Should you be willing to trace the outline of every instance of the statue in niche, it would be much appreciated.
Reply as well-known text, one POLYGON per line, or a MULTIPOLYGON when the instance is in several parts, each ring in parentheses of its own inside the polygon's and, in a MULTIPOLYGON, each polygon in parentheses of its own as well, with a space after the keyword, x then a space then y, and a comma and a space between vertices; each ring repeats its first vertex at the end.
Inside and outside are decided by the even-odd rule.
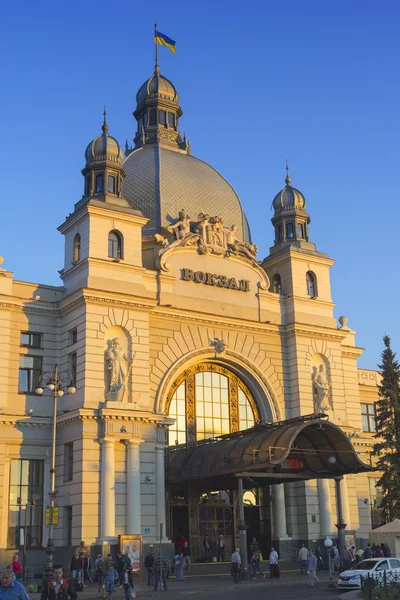
POLYGON ((107 393, 107 398, 122 401, 124 396, 130 368, 128 368, 128 360, 118 337, 111 340, 109 347, 105 352, 106 368, 109 373, 109 383, 107 393))
POLYGON ((317 413, 324 413, 332 408, 330 400, 330 385, 327 379, 326 373, 324 364, 320 364, 319 369, 314 365, 312 374, 313 388, 314 412, 317 413))

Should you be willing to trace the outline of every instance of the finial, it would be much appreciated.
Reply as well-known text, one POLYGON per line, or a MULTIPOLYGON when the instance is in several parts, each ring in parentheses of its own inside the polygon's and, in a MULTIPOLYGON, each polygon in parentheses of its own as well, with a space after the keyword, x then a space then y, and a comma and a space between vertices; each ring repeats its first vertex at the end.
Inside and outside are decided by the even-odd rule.
POLYGON ((157 74, 161 73, 160 72, 158 61, 158 49, 157 34, 157 30, 158 24, 155 23, 154 26, 154 32, 155 52, 155 73, 157 74))
POLYGON ((106 110, 106 106, 104 104, 104 110, 103 114, 104 116, 104 120, 102 128, 103 133, 106 135, 108 134, 108 129, 109 129, 106 118, 107 116, 106 110))
POLYGON ((127 155, 129 151, 129 148, 128 139, 126 139, 125 146, 125 155, 127 155))
POLYGON ((286 185, 290 185, 291 181, 291 179, 289 175, 289 172, 288 161, 286 158, 286 177, 285 179, 286 185))

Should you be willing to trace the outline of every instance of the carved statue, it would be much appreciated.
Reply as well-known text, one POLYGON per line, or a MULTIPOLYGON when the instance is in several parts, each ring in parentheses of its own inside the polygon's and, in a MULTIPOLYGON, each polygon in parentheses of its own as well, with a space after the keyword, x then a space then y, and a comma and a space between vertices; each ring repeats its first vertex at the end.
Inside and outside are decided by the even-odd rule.
POLYGON ((258 247, 254 243, 250 242, 242 242, 238 237, 237 233, 238 229, 237 225, 232 225, 230 229, 226 228, 227 234, 227 254, 241 255, 254 261, 258 250, 258 247))
POLYGON ((187 245, 192 245, 203 242, 202 237, 198 232, 193 233, 191 230, 191 224, 193 223, 197 224, 202 223, 208 219, 208 215, 199 215, 199 219, 190 219, 183 208, 179 213, 179 218, 176 224, 166 227, 167 231, 174 234, 176 238, 175 242, 171 243, 169 246, 170 248, 176 245, 186 246, 187 245))
POLYGON ((127 380, 128 370, 128 360, 118 338, 114 338, 111 342, 109 349, 105 351, 105 356, 108 372, 109 370, 109 379, 108 394, 114 394, 120 391, 124 394, 127 380))
POLYGON ((314 412, 317 413, 323 413, 331 409, 330 396, 330 385, 327 379, 325 372, 325 367, 321 363, 318 370, 314 365, 312 374, 313 388, 314 412))
POLYGON ((213 340, 209 340, 210 344, 210 346, 214 347, 215 353, 215 357, 217 357, 219 353, 220 354, 221 354, 225 351, 227 347, 227 343, 223 340, 218 338, 214 338, 213 340))

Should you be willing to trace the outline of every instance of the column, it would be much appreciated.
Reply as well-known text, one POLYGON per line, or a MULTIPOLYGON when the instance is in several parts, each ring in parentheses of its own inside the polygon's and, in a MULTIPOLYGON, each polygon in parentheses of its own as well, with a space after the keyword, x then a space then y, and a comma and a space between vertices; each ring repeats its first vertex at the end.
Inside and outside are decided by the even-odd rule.
POLYGON ((350 521, 350 511, 349 506, 348 493, 346 477, 344 475, 340 482, 340 489, 341 505, 342 517, 345 524, 346 522, 347 529, 351 529, 350 521))
POLYGON ((337 522, 336 526, 338 530, 338 542, 339 556, 341 557, 344 549, 345 543, 345 533, 346 523, 343 518, 342 507, 343 509, 342 488, 341 482, 343 481, 342 477, 338 478, 335 478, 336 491, 337 511, 337 522))
POLYGON ((139 448, 141 441, 140 439, 131 439, 126 441, 127 451, 127 509, 126 530, 126 534, 141 534, 141 501, 140 478, 140 452, 139 448))
POLYGON ((285 497, 284 484, 276 484, 271 486, 272 494, 273 526, 274 524, 274 538, 284 538, 288 537, 287 534, 286 513, 285 504, 285 497))
POLYGON ((332 510, 331 506, 330 483, 328 479, 318 479, 317 481, 319 502, 320 526, 320 537, 331 536, 333 531, 332 524, 332 510))
POLYGON ((155 467, 156 501, 156 521, 157 531, 156 535, 159 539, 160 531, 160 525, 163 524, 163 537, 165 537, 166 529, 165 499, 165 445, 155 445, 155 467))
POLYGON ((243 488, 243 481, 242 477, 238 477, 238 491, 239 513, 239 540, 240 554, 242 561, 241 569, 243 578, 247 579, 248 575, 247 544, 247 529, 244 518, 243 488))
POLYGON ((115 472, 114 439, 104 438, 101 441, 102 445, 101 462, 101 506, 100 535, 102 539, 115 537, 115 472))

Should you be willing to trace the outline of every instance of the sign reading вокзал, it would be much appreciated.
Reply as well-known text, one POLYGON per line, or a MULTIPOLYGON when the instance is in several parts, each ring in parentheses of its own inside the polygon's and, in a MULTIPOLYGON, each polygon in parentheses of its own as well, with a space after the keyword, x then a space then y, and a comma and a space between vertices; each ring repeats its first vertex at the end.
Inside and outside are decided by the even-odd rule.
POLYGON ((192 281, 196 283, 219 287, 246 292, 250 292, 249 281, 247 280, 238 280, 233 277, 229 277, 222 275, 214 274, 201 271, 193 271, 192 269, 184 268, 181 271, 181 279, 185 281, 192 281))

